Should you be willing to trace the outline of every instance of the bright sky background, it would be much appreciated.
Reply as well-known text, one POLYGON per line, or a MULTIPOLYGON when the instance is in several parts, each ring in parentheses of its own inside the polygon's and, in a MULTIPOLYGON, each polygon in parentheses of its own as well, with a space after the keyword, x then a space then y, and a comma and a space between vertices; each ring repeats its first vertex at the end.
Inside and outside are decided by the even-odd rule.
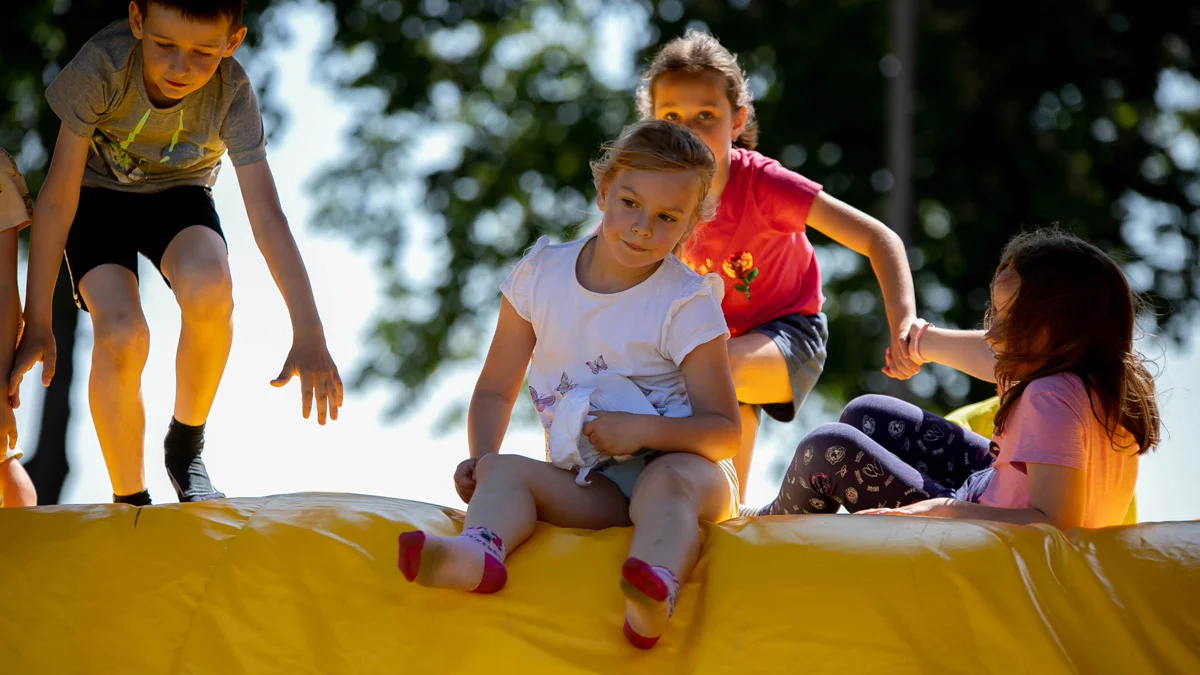
MULTIPOLYGON (((232 166, 227 163, 213 192, 229 243, 235 300, 235 336, 230 361, 208 425, 206 460, 217 487, 233 497, 308 491, 339 491, 383 495, 461 507, 450 480, 454 467, 468 454, 465 427, 439 437, 430 428, 442 409, 454 402, 468 401, 476 373, 469 369, 444 377, 421 410, 401 420, 388 421, 384 415, 389 399, 387 391, 348 390, 339 420, 322 427, 301 418, 297 385, 279 391, 270 385, 290 347, 290 326, 285 306, 254 243, 232 166)), ((330 349, 347 381, 363 357, 362 349, 379 292, 370 251, 356 251, 346 238, 310 227, 314 206, 304 187, 321 166, 320 159, 341 157, 352 105, 335 97, 313 74, 319 49, 329 41, 330 17, 310 8, 285 11, 295 33, 284 49, 269 56, 289 66, 278 70, 276 100, 289 104, 290 125, 269 147, 269 158, 285 209, 311 276, 330 349)), ((1165 351, 1159 345, 1142 345, 1165 364, 1159 383, 1167 439, 1157 453, 1143 460, 1137 493, 1142 520, 1200 519, 1200 432, 1200 339, 1187 351, 1165 351)), ((181 323, 175 299, 155 271, 143 260, 141 269, 143 304, 151 332, 151 350, 142 385, 147 408, 146 461, 148 486, 156 503, 176 501, 162 463, 162 439, 171 416, 174 396, 174 357, 181 323)), ((81 316, 69 441, 71 470, 63 496, 64 503, 110 502, 111 489, 88 409, 87 383, 92 342, 90 320, 81 316)), ((751 504, 768 502, 779 487, 771 469, 793 450, 803 430, 799 425, 775 425, 760 443, 748 495, 751 504)), ((28 375, 18 420, 24 448, 35 448, 40 409, 39 372, 28 375)), ((542 445, 540 428, 527 424, 510 430, 503 450, 540 457, 542 445)))

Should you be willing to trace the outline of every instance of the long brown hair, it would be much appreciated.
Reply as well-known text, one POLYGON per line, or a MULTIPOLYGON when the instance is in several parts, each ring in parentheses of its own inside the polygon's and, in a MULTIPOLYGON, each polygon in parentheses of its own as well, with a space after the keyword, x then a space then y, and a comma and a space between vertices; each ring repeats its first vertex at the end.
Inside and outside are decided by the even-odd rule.
POLYGON ((757 148, 759 131, 753 103, 753 96, 735 55, 727 49, 713 36, 689 28, 683 36, 670 41, 661 48, 642 77, 636 95, 637 107, 642 120, 653 119, 653 82, 664 73, 673 72, 697 73, 712 71, 723 77, 726 82, 726 96, 733 110, 744 108, 747 112, 746 122, 734 145, 750 150, 757 148))
POLYGON ((1119 427, 1130 433, 1141 455, 1159 443, 1160 421, 1153 378, 1145 366, 1145 360, 1133 347, 1137 303, 1119 266, 1097 247, 1054 227, 1020 234, 1006 245, 992 283, 1004 273, 1015 273, 1020 283, 1001 324, 990 327, 992 334, 1004 347, 996 356, 995 375, 1004 393, 995 419, 997 432, 1001 431, 1013 407, 1031 381, 1058 373, 1073 373, 1082 380, 1093 401, 1092 413, 1105 427, 1114 446, 1119 427))

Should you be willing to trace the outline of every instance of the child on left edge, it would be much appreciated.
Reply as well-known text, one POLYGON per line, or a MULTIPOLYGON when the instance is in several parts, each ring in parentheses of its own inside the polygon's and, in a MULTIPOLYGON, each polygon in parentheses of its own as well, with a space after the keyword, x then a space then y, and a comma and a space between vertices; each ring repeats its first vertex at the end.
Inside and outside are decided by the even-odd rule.
POLYGON ((52 325, 52 299, 64 255, 77 306, 89 315, 93 331, 88 403, 116 504, 151 505, 144 464, 146 422, 141 383, 149 352, 150 330, 143 311, 139 277, 139 254, 151 262, 173 293, 180 310, 181 326, 175 362, 175 400, 163 447, 164 466, 180 503, 224 498, 210 478, 204 459, 206 426, 229 357, 233 336, 233 289, 226 240, 211 191, 226 155, 236 171, 251 231, 287 307, 292 327, 292 347, 273 386, 280 387, 299 375, 302 415, 307 419, 315 406, 318 424, 337 418, 344 390, 328 348, 307 271, 283 211, 267 157, 265 131, 251 80, 233 56, 245 39, 244 0, 131 0, 127 17, 112 22, 89 39, 46 88, 46 101, 61 123, 31 227, 24 319, 27 323, 9 374, 8 393, 15 397, 24 374, 41 361, 43 385, 48 387, 55 373, 56 348, 52 325))
POLYGON ((722 284, 714 276, 700 277, 671 254, 711 207, 706 197, 715 168, 712 154, 700 139, 684 127, 655 120, 630 127, 592 166, 603 218, 597 232, 578 241, 552 246, 542 237, 503 283, 499 323, 471 402, 468 424, 471 457, 460 464, 455 475, 456 490, 469 505, 462 535, 442 538, 419 530, 399 535, 399 567, 407 579, 423 585, 493 593, 506 583, 505 553, 530 537, 538 520, 566 527, 597 529, 634 524, 633 541, 620 575, 626 599, 625 637, 635 646, 648 649, 657 642, 674 607, 680 581, 692 570, 700 551, 699 521, 720 521, 736 515, 737 487, 731 459, 739 447, 740 425, 726 345, 728 333, 720 307, 722 284), (528 366, 530 392, 544 426, 570 390, 595 386, 600 378, 619 374, 636 384, 659 414, 599 413, 582 431, 603 456, 633 455, 632 459, 591 471, 592 484, 580 487, 573 472, 521 456, 497 454, 528 366))
MULTIPOLYGON (((30 223, 32 218, 32 203, 29 193, 12 157, 0 148, 0 374, 6 377, 11 368, 15 349, 22 323, 17 275, 18 259, 18 231, 30 223)), ((34 506, 37 502, 36 491, 32 482, 19 461, 23 453, 17 446, 17 427, 13 409, 19 406, 19 395, 0 394, 0 507, 34 506)))

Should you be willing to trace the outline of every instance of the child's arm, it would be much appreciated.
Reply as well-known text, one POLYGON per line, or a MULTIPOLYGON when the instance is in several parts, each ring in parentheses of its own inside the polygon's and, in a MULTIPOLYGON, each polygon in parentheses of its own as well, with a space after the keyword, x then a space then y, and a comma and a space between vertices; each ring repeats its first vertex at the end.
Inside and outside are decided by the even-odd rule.
POLYGON ((336 420, 343 401, 343 385, 335 365, 329 353, 306 269, 280 204, 274 180, 266 159, 236 168, 237 174, 251 227, 257 244, 288 308, 293 330, 293 344, 280 374, 271 384, 281 388, 295 376, 300 378, 302 398, 302 414, 307 419, 311 411, 315 393, 318 423, 324 425, 327 407, 331 419, 336 420))
POLYGON ((471 457, 477 459, 487 454, 498 452, 509 423, 513 407, 521 392, 521 386, 536 343, 536 335, 530 322, 521 317, 506 297, 502 297, 499 319, 485 362, 473 393, 468 413, 468 442, 471 457))
POLYGON ((990 346, 984 338, 984 331, 944 329, 931 326, 922 335, 917 346, 919 354, 915 354, 910 350, 909 356, 915 359, 917 363, 933 362, 945 365, 987 382, 996 382, 995 371, 995 356, 990 346))
POLYGON ((727 339, 723 336, 697 346, 682 360, 681 367, 693 413, 690 417, 671 418, 659 416, 614 412, 595 412, 596 419, 584 425, 584 432, 599 451, 609 455, 631 454, 645 447, 666 452, 690 452, 715 462, 733 457, 740 450, 741 420, 728 360, 727 339))
POLYGON ((482 370, 473 393, 468 412, 468 440, 470 457, 459 464, 454 477, 456 489, 463 501, 469 503, 475 487, 474 468, 476 461, 485 455, 498 452, 509 423, 513 407, 520 394, 522 382, 536 342, 536 336, 531 323, 520 316, 506 297, 502 297, 498 323, 482 370))
POLYGON ((24 317, 26 324, 9 379, 9 397, 16 397, 24 374, 41 360, 43 364, 42 377, 43 385, 48 387, 54 375, 56 355, 51 316, 53 293, 62 261, 67 237, 75 215, 90 142, 90 138, 76 135, 64 123, 60 128, 47 177, 35 206, 30 245, 27 278, 27 293, 24 317))
POLYGON ((895 367, 888 374, 899 379, 906 379, 916 374, 920 367, 909 358, 907 346, 909 331, 916 318, 916 305, 912 277, 903 242, 896 234, 880 221, 822 191, 817 196, 808 215, 808 225, 828 236, 839 244, 869 258, 882 292, 891 335, 891 350, 895 367))
MULTIPOLYGON (((10 228, 0 233, 0 373, 7 374, 11 372, 14 354, 21 330, 22 320, 17 275, 18 249, 18 232, 16 228, 10 228)), ((12 408, 19 406, 19 396, 0 396, 0 455, 6 449, 16 448, 18 438, 16 421, 12 408)))
POLYGON ((1087 479, 1083 471, 1065 466, 1026 462, 1030 497, 1030 507, 1021 509, 995 507, 949 498, 937 498, 894 509, 872 509, 858 513, 880 515, 906 515, 994 521, 1020 525, 1049 524, 1061 529, 1084 526, 1087 479))

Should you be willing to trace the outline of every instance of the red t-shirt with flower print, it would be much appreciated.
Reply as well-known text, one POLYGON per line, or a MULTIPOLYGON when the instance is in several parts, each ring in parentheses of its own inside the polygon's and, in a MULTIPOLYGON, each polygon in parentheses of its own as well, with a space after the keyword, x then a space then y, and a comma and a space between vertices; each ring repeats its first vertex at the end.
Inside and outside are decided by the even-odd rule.
POLYGON ((773 319, 793 313, 812 315, 820 312, 824 301, 819 270, 813 247, 805 234, 807 216, 822 185, 783 167, 779 162, 754 151, 735 148, 731 151, 730 177, 721 197, 717 215, 712 221, 700 225, 685 246, 681 259, 699 274, 716 273, 726 283, 722 308, 732 336, 738 336, 773 319))

